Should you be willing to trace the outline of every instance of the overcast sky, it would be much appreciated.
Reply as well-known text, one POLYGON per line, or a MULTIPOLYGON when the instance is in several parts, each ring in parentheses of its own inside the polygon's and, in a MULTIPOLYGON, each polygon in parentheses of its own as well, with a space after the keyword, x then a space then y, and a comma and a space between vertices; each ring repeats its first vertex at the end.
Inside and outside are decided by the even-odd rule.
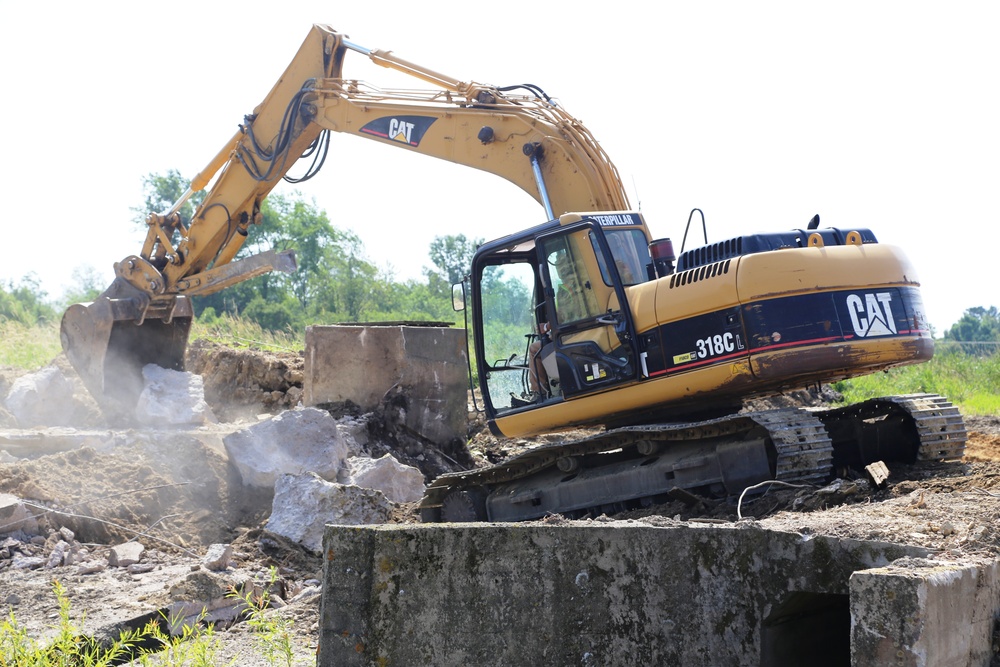
MULTIPOLYGON (((142 177, 176 168, 190 178, 202 168, 270 89, 314 23, 327 23, 364 47, 383 49, 459 79, 499 85, 531 83, 543 88, 589 128, 610 154, 655 236, 670 236, 679 244, 690 209, 704 209, 710 242, 750 232, 800 229, 818 212, 824 226, 870 228, 881 241, 903 247, 917 270, 930 320, 940 335, 970 307, 1000 305, 991 270, 997 265, 1000 108, 997 82, 1000 65, 1000 4, 991 2, 558 2, 510 0, 501 3, 447 2, 203 2, 92 3, 0 0, 0 59, 4 74, 2 183, 5 239, 0 247, 0 280, 16 280, 33 271, 53 298, 72 285, 72 271, 88 267, 112 280, 112 263, 141 250, 131 208, 142 205, 142 177)), ((326 211, 334 225, 357 232, 371 261, 402 279, 420 277, 433 236, 459 233, 491 239, 543 221, 544 212, 529 196, 494 176, 335 133, 324 172, 299 191, 326 211)), ((361 56, 350 53, 343 74, 384 85, 385 70, 373 70, 361 56)))

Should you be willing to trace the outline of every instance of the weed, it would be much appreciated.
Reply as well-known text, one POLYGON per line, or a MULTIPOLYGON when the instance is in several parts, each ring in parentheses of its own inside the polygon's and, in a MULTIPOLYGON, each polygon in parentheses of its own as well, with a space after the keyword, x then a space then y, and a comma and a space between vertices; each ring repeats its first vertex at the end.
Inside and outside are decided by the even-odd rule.
POLYGON ((232 595, 243 601, 247 606, 247 615, 246 622, 253 632, 257 643, 264 657, 272 664, 279 664, 289 667, 293 665, 294 652, 291 640, 292 619, 266 613, 271 605, 270 592, 277 580, 277 571, 273 566, 269 572, 269 580, 258 594, 252 585, 246 587, 243 593, 234 591, 232 595))

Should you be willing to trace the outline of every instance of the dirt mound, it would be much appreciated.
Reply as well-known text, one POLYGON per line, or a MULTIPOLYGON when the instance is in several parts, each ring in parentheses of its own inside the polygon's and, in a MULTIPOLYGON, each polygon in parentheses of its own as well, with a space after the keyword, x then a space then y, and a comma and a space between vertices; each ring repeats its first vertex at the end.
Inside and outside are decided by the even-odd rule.
POLYGON ((277 352, 227 346, 199 338, 188 347, 185 363, 187 371, 203 376, 206 400, 221 421, 234 421, 264 413, 275 413, 295 407, 302 399, 304 372, 304 352, 277 352))
POLYGON ((93 445, 32 460, 24 460, 0 466, 0 491, 12 494, 31 504, 32 513, 37 515, 41 529, 70 528, 81 541, 99 544, 115 544, 141 536, 157 542, 160 549, 185 551, 233 539, 238 528, 261 521, 261 509, 267 507, 267 497, 253 497, 243 486, 238 474, 221 454, 190 434, 152 433, 129 433, 128 444, 115 442, 123 437, 111 435, 106 439, 95 438, 93 445))

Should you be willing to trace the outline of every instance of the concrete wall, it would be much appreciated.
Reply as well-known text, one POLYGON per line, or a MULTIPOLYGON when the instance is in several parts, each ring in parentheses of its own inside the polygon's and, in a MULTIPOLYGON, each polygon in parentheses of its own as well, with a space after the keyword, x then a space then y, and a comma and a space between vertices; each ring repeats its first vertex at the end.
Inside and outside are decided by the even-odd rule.
POLYGON ((464 330, 438 327, 349 325, 307 327, 305 337, 305 370, 303 403, 307 406, 350 401, 366 411, 374 410, 385 399, 400 400, 405 413, 403 426, 436 444, 446 444, 456 437, 465 439, 467 422, 468 365, 464 330))
POLYGON ((999 596, 995 569, 958 565, 944 570, 903 568, 906 577, 885 568, 898 559, 927 557, 924 549, 767 531, 752 522, 724 526, 666 521, 657 527, 629 522, 327 527, 318 665, 324 666, 509 665, 886 665, 983 665, 999 596), (910 597, 910 605, 889 611, 882 622, 868 622, 891 588, 895 599, 910 597), (904 662, 884 652, 887 645, 903 651, 904 662))

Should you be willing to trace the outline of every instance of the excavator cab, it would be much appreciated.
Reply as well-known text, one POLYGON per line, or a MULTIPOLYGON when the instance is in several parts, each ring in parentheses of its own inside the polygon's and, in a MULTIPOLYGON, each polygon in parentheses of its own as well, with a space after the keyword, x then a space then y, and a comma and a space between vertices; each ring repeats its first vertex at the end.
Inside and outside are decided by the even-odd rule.
POLYGON ((602 217, 615 220, 616 227, 602 224, 600 215, 567 214, 549 224, 483 246, 473 260, 473 309, 476 321, 473 327, 482 391, 490 418, 514 416, 636 380, 640 362, 625 288, 648 280, 650 259, 646 230, 638 213, 602 217))

